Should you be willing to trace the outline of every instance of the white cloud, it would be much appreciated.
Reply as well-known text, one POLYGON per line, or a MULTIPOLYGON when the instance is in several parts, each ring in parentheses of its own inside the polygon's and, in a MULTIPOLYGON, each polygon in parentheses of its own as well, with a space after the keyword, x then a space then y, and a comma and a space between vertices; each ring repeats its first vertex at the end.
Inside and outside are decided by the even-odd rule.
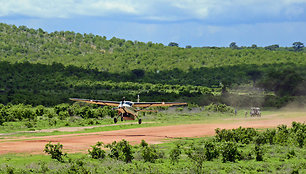
POLYGON ((36 17, 51 18, 55 17, 62 18, 66 18, 71 17, 75 15, 103 16, 110 14, 117 13, 133 14, 137 14, 137 5, 132 3, 132 1, 118 0, 67 0, 61 1, 63 0, 13 0, 15 1, 0 0, 0 16, 18 15, 22 15, 36 17))
POLYGON ((294 19, 299 17, 301 21, 306 15, 306 0, 220 0, 138 0, 10 0, 0 0, 0 16, 4 17, 14 15, 18 15, 42 18, 68 18, 76 16, 98 16, 111 17, 115 16, 119 19, 123 17, 133 20, 140 19, 154 21, 180 21, 193 19, 203 21, 216 21, 233 20, 246 22, 250 20, 278 19, 281 18, 294 19))

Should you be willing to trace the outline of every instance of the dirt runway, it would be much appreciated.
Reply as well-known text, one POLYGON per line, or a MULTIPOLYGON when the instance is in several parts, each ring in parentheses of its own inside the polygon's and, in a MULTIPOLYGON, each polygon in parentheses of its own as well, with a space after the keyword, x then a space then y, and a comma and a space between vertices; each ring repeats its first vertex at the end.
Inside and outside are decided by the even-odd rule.
POLYGON ((210 136, 214 135, 216 128, 227 129, 236 128, 240 126, 244 127, 263 128, 275 127, 281 124, 291 125, 292 121, 305 122, 306 120, 306 113, 304 116, 285 118, 278 118, 277 116, 273 116, 265 118, 258 118, 247 119, 241 118, 234 121, 230 121, 229 123, 225 123, 215 124, 217 123, 189 124, 168 126, 156 127, 141 128, 122 130, 100 132, 90 133, 86 133, 63 135, 36 137, 14 137, 4 138, 0 140, 0 154, 15 153, 23 153, 42 154, 45 144, 49 142, 60 142, 64 147, 65 152, 71 153, 76 152, 87 152, 90 146, 95 144, 96 142, 101 141, 106 144, 124 139, 128 141, 132 144, 137 144, 143 139, 150 144, 154 144, 161 143, 165 141, 180 137, 197 137, 210 136))

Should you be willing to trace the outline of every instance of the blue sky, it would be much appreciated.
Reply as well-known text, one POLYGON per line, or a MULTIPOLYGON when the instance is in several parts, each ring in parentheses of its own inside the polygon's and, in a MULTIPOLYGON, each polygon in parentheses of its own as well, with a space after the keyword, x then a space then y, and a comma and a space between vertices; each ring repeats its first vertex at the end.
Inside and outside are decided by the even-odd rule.
POLYGON ((306 0, 0 0, 0 22, 18 25, 24 25, 30 28, 41 28, 49 32, 66 30, 84 33, 91 33, 107 37, 109 40, 113 37, 121 38, 134 41, 135 40, 146 42, 151 41, 155 43, 162 43, 166 45, 170 42, 176 42, 183 47, 187 45, 198 46, 228 46, 232 42, 236 42, 238 46, 249 46, 253 44, 260 46, 265 46, 275 44, 282 46, 291 46, 294 41, 302 41, 306 46, 306 0))

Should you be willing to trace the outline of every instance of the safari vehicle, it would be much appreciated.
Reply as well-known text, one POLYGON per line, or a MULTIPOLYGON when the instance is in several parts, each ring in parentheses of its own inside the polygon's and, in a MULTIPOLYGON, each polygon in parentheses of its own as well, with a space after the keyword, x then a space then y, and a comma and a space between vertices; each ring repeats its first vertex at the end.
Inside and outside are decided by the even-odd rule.
POLYGON ((250 112, 250 116, 253 117, 258 116, 256 117, 261 117, 261 115, 260 108, 256 107, 252 107, 250 112))

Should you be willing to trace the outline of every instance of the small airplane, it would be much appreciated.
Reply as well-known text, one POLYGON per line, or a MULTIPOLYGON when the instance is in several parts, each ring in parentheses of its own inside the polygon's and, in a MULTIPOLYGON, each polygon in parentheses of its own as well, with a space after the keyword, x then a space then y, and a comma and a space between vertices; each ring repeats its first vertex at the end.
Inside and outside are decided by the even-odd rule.
MULTIPOLYGON (((114 106, 113 110, 117 110, 118 111, 118 115, 121 119, 121 121, 126 120, 133 120, 138 119, 138 123, 141 124, 143 120, 138 117, 138 112, 155 112, 157 111, 150 110, 136 109, 139 108, 145 108, 157 106, 178 106, 187 105, 187 103, 181 102, 139 102, 139 95, 138 98, 138 102, 127 101, 126 102, 124 96, 122 100, 123 101, 110 101, 98 100, 86 99, 70 98, 70 100, 79 102, 83 102, 100 105, 105 106, 114 106)), ((117 123, 118 119, 115 117, 114 119, 114 123, 117 123)))

